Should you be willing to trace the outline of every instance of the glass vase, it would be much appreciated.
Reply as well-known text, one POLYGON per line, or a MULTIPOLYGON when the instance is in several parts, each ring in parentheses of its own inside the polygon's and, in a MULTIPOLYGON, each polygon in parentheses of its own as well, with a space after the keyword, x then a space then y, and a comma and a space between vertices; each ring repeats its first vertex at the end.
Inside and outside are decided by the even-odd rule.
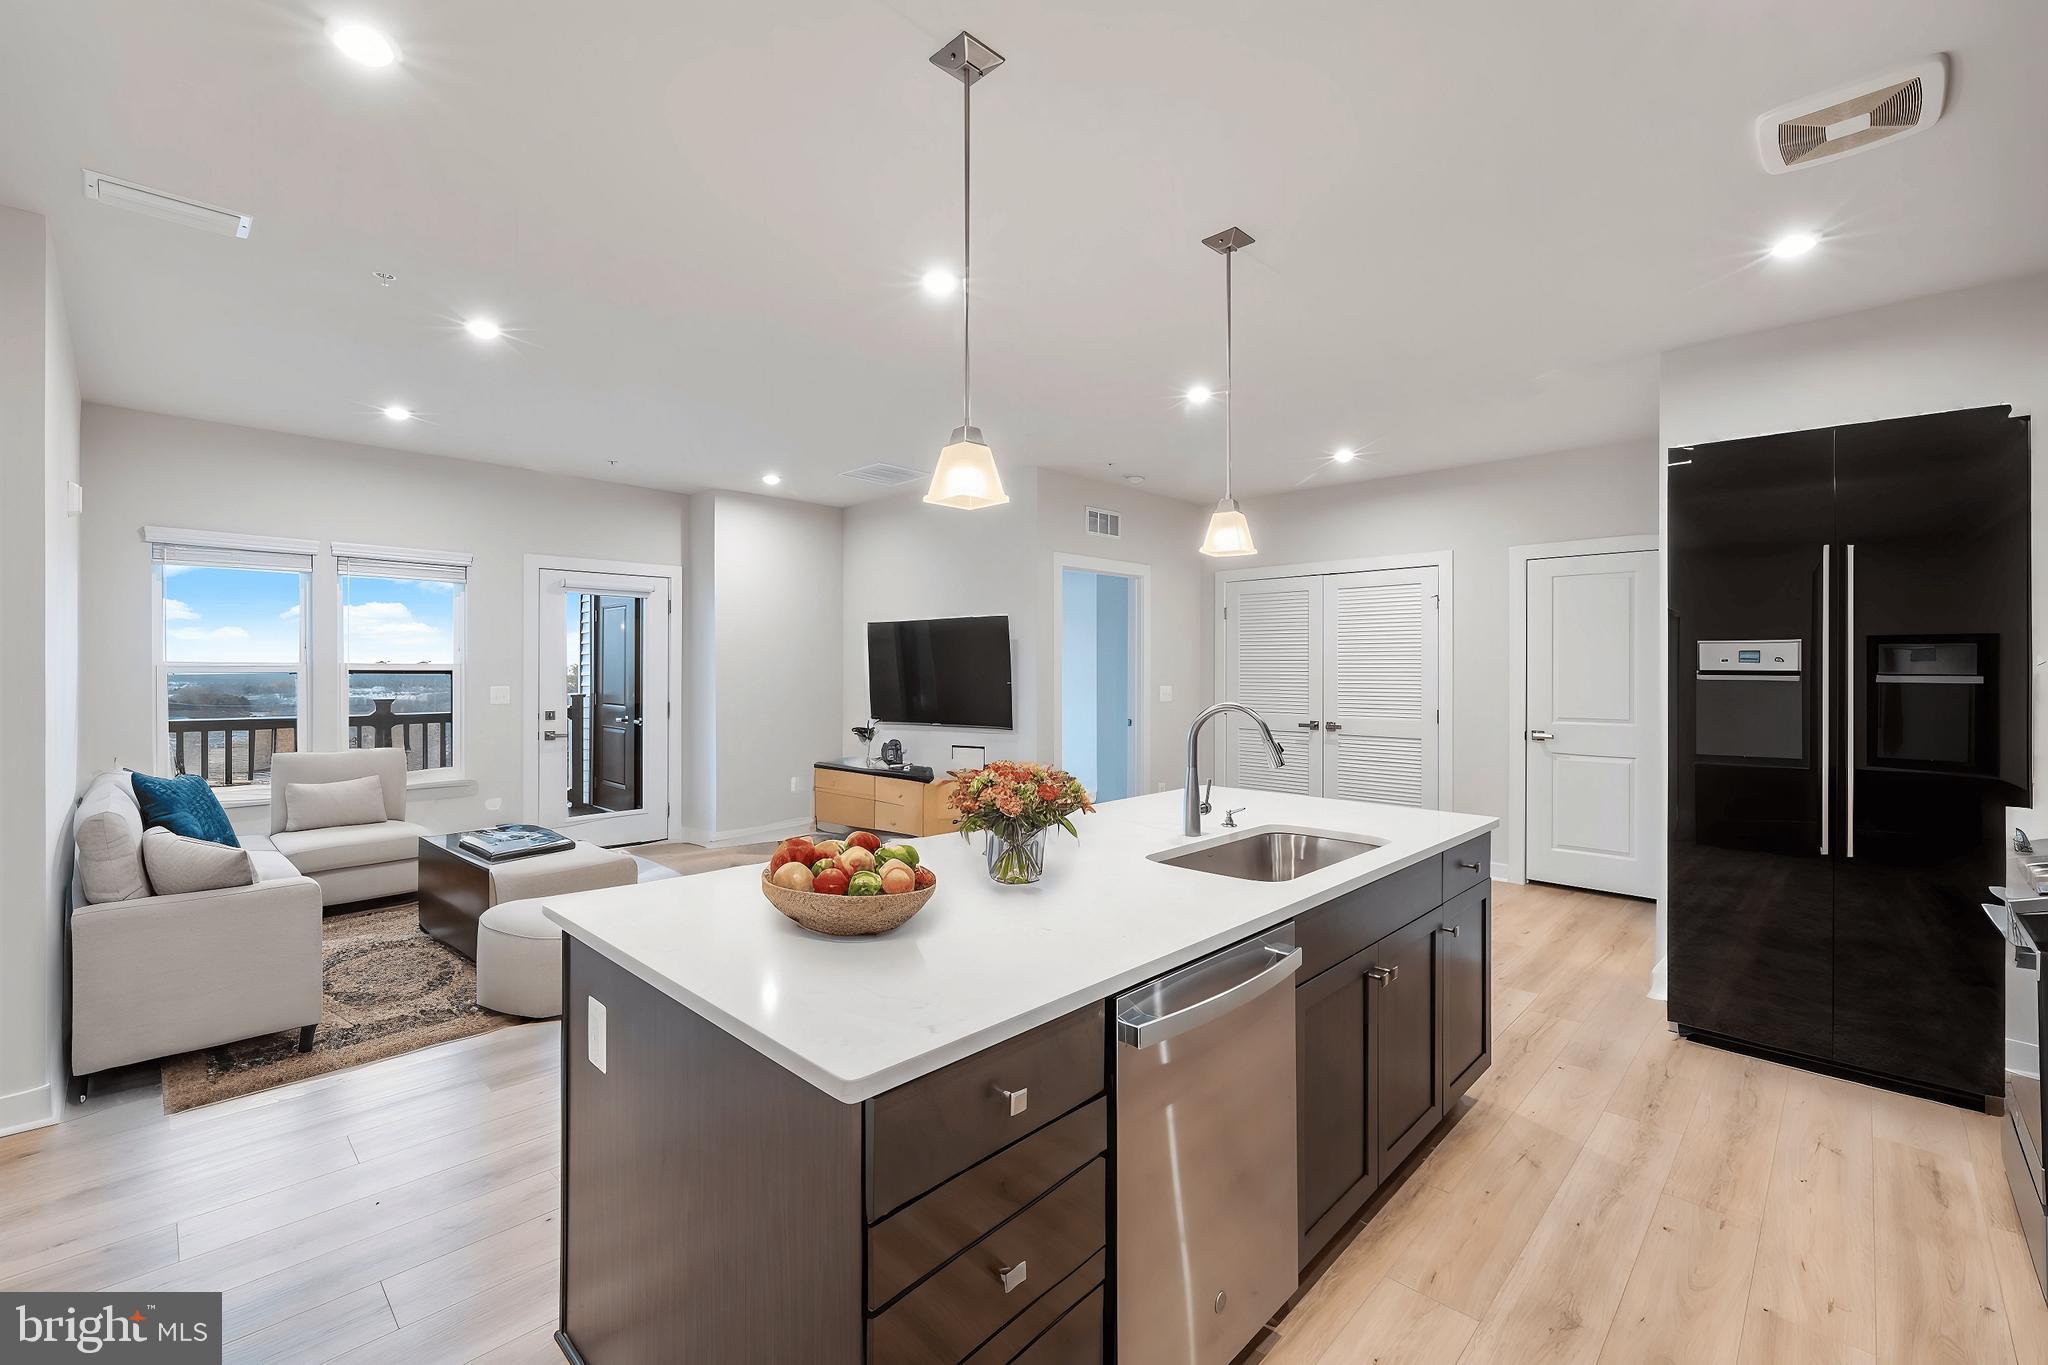
POLYGON ((1042 878, 1049 829, 1042 829, 1010 838, 989 830, 985 845, 989 876, 997 883, 1007 885, 1025 885, 1035 883, 1042 878))

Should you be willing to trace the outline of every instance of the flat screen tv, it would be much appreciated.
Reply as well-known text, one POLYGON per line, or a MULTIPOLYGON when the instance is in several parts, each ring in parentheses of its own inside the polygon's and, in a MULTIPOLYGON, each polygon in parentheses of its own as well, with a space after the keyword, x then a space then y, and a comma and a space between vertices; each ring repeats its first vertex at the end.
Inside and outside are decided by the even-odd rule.
POLYGON ((1010 633, 1006 615, 867 623, 867 642, 871 715, 884 723, 1002 729, 1013 727, 1010 633))

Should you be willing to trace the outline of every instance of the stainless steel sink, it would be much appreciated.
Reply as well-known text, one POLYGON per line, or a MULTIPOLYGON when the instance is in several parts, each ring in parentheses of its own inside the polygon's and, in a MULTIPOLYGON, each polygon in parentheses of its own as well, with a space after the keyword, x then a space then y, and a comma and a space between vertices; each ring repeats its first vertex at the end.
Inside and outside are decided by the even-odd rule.
POLYGON ((1170 855, 1153 855, 1154 860, 1175 867, 1251 881, 1288 882, 1381 846, 1381 841, 1288 830, 1252 831, 1223 842, 1170 855))

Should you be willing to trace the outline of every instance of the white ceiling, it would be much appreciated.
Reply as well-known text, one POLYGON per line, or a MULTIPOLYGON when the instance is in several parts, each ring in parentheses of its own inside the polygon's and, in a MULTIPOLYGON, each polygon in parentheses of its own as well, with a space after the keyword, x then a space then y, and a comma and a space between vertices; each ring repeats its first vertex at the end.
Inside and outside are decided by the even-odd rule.
POLYGON ((976 93, 976 417, 1004 462, 1147 475, 1152 490, 1214 498, 1220 478, 1220 409, 1183 409, 1185 384, 1221 380, 1221 262, 1199 238, 1236 223, 1260 240, 1238 259, 1239 490, 1268 491, 1649 435, 1660 349, 2048 267, 2046 5, 2008 0, 1735 0, 1681 6, 1637 0, 1329 3, 833 0, 747 5, 689 0, 313 0, 0 0, 0 199, 52 219, 87 396, 106 403, 677 489, 751 488, 773 468, 788 495, 837 504, 872 494, 838 472, 877 459, 927 468, 958 418, 957 307, 921 295, 920 272, 958 257, 959 88, 925 59, 964 26, 1010 59, 976 93), (1758 112, 1939 50, 1952 53, 1951 110, 1939 127, 1897 145, 1782 177, 1763 174, 1750 147, 1758 112), (252 214, 241 243, 109 209, 82 197, 83 166, 252 214), (394 36, 405 59, 379 72, 344 61, 321 36, 334 16, 365 19, 394 36), (1773 235, 1811 224, 1831 239, 1799 264, 1758 262, 1773 235), (455 324, 478 312, 503 320, 511 340, 481 346, 455 324), (1323 460, 1340 443, 1372 456, 1340 472, 1323 460), (376 415, 394 401, 423 414, 403 426, 376 415))

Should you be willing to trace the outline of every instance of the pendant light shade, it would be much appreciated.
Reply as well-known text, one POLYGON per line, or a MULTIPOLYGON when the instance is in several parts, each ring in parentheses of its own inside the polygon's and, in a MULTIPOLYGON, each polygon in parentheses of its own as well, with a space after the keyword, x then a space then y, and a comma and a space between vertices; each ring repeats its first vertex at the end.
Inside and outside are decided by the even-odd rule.
POLYGON ((1245 556, 1257 553, 1247 519, 1234 498, 1226 497, 1219 501, 1211 516, 1200 550, 1203 554, 1215 557, 1245 556))
POLYGON ((992 451, 971 419, 971 93, 976 83, 1003 63, 1003 57, 964 31, 929 59, 963 84, 963 249, 960 285, 963 329, 962 420, 941 452, 924 502, 971 511, 1007 503, 992 451))
POLYGON ((969 510, 1004 504, 1009 500, 1002 487, 992 451, 984 441, 979 428, 961 427, 954 430, 950 442, 941 452, 925 502, 969 510))
POLYGON ((1225 491, 1212 514, 1199 552, 1215 557, 1249 556, 1257 553, 1248 522, 1231 490, 1234 402, 1232 260, 1234 253, 1255 241, 1240 228, 1232 227, 1203 240, 1204 244, 1224 256, 1226 268, 1226 380, 1224 392, 1225 416, 1225 491))

